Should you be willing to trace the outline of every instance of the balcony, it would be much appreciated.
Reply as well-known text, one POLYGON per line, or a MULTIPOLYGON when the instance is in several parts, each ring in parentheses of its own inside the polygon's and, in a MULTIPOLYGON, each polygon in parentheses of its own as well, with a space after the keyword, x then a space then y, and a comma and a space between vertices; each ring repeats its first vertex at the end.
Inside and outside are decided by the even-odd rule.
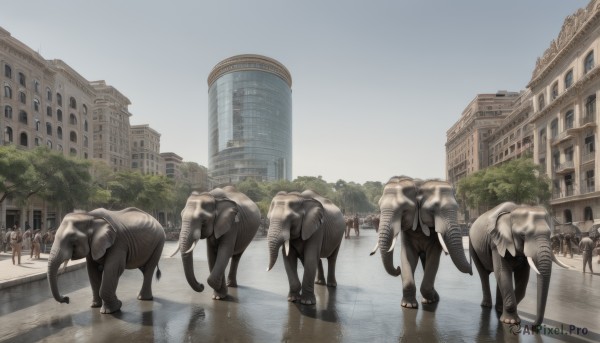
POLYGON ((584 151, 582 154, 581 159, 581 163, 582 165, 593 161, 595 160, 595 151, 584 151))
POLYGON ((573 187, 572 185, 567 187, 564 190, 560 189, 554 189, 552 192, 552 199, 558 199, 570 196, 577 195, 578 195, 576 191, 573 187))
POLYGON ((562 163, 557 166, 555 172, 558 174, 564 174, 569 173, 574 171, 574 163, 571 159, 571 161, 566 161, 562 163))
POLYGON ((573 131, 572 129, 568 129, 560 133, 554 137, 552 137, 551 142, 552 145, 556 145, 562 142, 573 138, 573 131))
POLYGON ((587 180, 583 180, 583 183, 581 187, 581 194, 591 193, 595 191, 595 186, 594 181, 593 179, 589 179, 587 180))

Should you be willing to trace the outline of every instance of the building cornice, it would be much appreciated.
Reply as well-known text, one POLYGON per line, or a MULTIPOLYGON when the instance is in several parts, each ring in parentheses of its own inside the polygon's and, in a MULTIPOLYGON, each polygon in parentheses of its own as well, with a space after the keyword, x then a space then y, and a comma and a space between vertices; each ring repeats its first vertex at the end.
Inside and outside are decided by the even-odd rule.
POLYGON ((9 32, 5 30, 0 27, 0 49, 5 51, 6 53, 15 57, 29 64, 33 65, 42 70, 46 71, 50 68, 47 62, 41 55, 30 48, 23 43, 11 36, 9 32))
POLYGON ((245 54, 231 57, 219 62, 212 70, 209 75, 207 80, 209 88, 218 78, 225 74, 238 71, 242 71, 257 70, 271 73, 283 79, 291 89, 292 83, 291 74, 285 66, 274 59, 264 56, 252 54, 245 54))
POLYGON ((548 47, 542 56, 538 58, 530 81, 527 87, 532 88, 537 86, 550 72, 560 61, 564 56, 576 47, 578 42, 582 40, 585 35, 600 17, 600 0, 593 0, 584 8, 580 9, 572 15, 566 17, 558 37, 550 43, 550 47, 548 47))
POLYGON ((69 66, 63 61, 58 59, 54 59, 47 62, 57 71, 57 72, 65 76, 69 81, 71 83, 75 85, 80 89, 84 91, 86 94, 92 98, 94 98, 96 95, 94 88, 90 84, 90 82, 69 66))

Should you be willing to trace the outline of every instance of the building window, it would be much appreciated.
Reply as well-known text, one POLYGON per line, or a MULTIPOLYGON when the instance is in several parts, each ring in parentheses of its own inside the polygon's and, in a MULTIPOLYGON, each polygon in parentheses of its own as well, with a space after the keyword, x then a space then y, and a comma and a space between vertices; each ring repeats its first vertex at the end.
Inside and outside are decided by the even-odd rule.
POLYGON ((85 136, 83 138, 83 143, 84 147, 88 147, 88 138, 89 137, 85 136))
POLYGON ((71 112, 69 121, 71 125, 77 125, 77 120, 76 116, 72 113, 71 112))
POLYGON ((7 104, 4 108, 4 114, 5 118, 10 119, 12 119, 12 107, 8 105, 7 104))
POLYGON ((588 118, 595 119, 595 112, 596 94, 593 94, 586 98, 585 105, 585 117, 588 118))
POLYGON ((83 114, 86 115, 87 115, 88 111, 87 107, 84 103, 82 106, 83 114))
POLYGON ((564 177, 566 196, 570 196, 573 195, 573 176, 572 174, 568 174, 564 176, 564 177))
POLYGON ((39 93, 40 84, 39 81, 35 80, 34 83, 34 90, 36 94, 40 94, 39 93))
POLYGON ((7 126, 5 130, 5 141, 7 141, 11 143, 13 142, 13 132, 12 128, 7 126))
POLYGON ((51 123, 48 123, 47 121, 46 126, 46 132, 48 136, 52 136, 52 127, 51 123))
POLYGON ((565 223, 571 223, 572 221, 572 215, 570 210, 569 209, 565 209, 567 210, 564 210, 564 219, 565 223))
POLYGON ((74 97, 70 97, 69 104, 70 108, 75 109, 77 108, 76 101, 74 97))
POLYGON ((585 137, 584 141, 585 147, 585 152, 587 153, 591 153, 595 151, 595 147, 594 143, 595 139, 595 135, 592 134, 592 135, 585 137))
POLYGON ((25 75, 21 72, 19 72, 18 75, 20 85, 25 87, 26 85, 26 79, 25 75))
POLYGON ((552 87, 551 94, 552 101, 558 97, 558 82, 555 82, 552 87))
POLYGON ((12 99, 12 90, 10 86, 6 85, 4 87, 4 97, 11 99, 12 99))
POLYGON ((59 108, 57 111, 57 121, 62 122, 62 112, 59 108))
POLYGON ((52 108, 49 106, 47 106, 47 108, 46 113, 48 117, 52 117, 52 108))
POLYGON ((51 140, 48 140, 46 144, 47 144, 47 146, 51 149, 53 145, 51 140))
POLYGON ((19 116, 19 122, 24 123, 22 124, 27 124, 28 122, 28 114, 24 111, 20 111, 19 116))
POLYGON ((585 207, 584 212, 584 220, 586 221, 590 220, 594 220, 593 215, 593 213, 591 207, 585 207))
POLYGON ((558 135, 558 119, 554 119, 551 123, 551 137, 554 138, 558 135))
POLYGON ((560 152, 557 150, 555 150, 552 155, 553 165, 554 168, 557 168, 560 164, 560 152))
POLYGON ((39 127, 41 123, 40 120, 36 119, 35 120, 35 127, 36 131, 39 131, 39 127))
POLYGON ((48 89, 47 87, 46 91, 47 95, 47 99, 48 101, 52 101, 52 93, 49 87, 48 89))
POLYGON ((574 120, 574 111, 572 110, 568 110, 565 116, 565 129, 569 129, 573 128, 574 120))
POLYGON ((568 146, 570 147, 565 148, 564 152, 565 156, 565 161, 573 161, 573 146, 568 146))
POLYGON ((60 106, 62 106, 62 95, 59 93, 57 93, 56 96, 57 100, 57 104, 60 106))
POLYGON ((84 120, 84 131, 87 132, 88 130, 88 124, 87 120, 84 120))
POLYGON ((40 146, 41 144, 41 139, 39 137, 35 137, 34 141, 34 145, 36 146, 40 146))
POLYGON ((540 94, 538 97, 538 102, 539 110, 541 110, 545 107, 545 103, 544 94, 540 94))
POLYGON ((63 138, 62 129, 59 125, 57 128, 57 135, 58 139, 62 139, 63 138))
POLYGON ((20 145, 24 146, 28 146, 28 137, 26 133, 24 131, 20 136, 20 145))
POLYGON ((584 63, 584 74, 588 73, 594 66, 594 55, 592 50, 588 55, 586 55, 584 63))
POLYGON ((5 77, 11 79, 12 79, 12 68, 7 64, 5 64, 5 68, 4 69, 5 73, 5 77))
POLYGON ((26 95, 23 91, 19 92, 19 97, 20 101, 22 104, 26 104, 26 95))
POLYGON ((88 153, 86 152, 84 152, 84 159, 88 159, 88 153))
POLYGON ((40 101, 38 99, 34 99, 33 104, 34 110, 35 112, 39 112, 40 105, 40 101))
POLYGON ((77 136, 76 132, 72 131, 70 133, 70 141, 74 143, 77 143, 77 136))
POLYGON ((77 154, 77 150, 74 148, 70 148, 70 155, 72 156, 76 156, 77 154))
POLYGON ((573 82, 573 70, 569 70, 566 74, 564 80, 565 85, 565 89, 567 89, 572 86, 573 82))

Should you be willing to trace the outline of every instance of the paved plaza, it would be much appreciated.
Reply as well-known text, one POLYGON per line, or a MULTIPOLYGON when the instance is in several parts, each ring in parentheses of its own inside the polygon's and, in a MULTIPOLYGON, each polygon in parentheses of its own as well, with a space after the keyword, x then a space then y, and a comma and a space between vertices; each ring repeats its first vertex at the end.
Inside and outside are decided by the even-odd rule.
MULTIPOLYGON (((504 341, 537 342, 600 342, 600 265, 595 263, 595 275, 581 273, 581 257, 560 259, 574 269, 566 270, 554 265, 543 329, 541 333, 528 332, 526 325, 531 325, 535 316, 536 296, 536 278, 532 273, 525 298, 518 307, 522 321, 521 333, 514 334, 509 326, 500 324, 495 310, 481 308, 481 287, 475 267, 473 276, 459 273, 448 256, 443 256, 435 284, 441 299, 436 305, 420 305, 418 310, 401 308, 401 279, 390 276, 384 271, 379 254, 368 256, 376 241, 376 233, 372 230, 361 230, 361 237, 352 236, 342 242, 337 268, 337 289, 316 285, 317 306, 306 306, 287 302, 288 285, 281 255, 272 271, 266 272, 268 253, 266 238, 257 238, 251 244, 239 263, 238 288, 230 288, 230 295, 226 301, 211 300, 212 291, 205 281, 208 274, 205 243, 201 242, 194 251, 196 277, 205 284, 205 292, 195 293, 186 282, 179 254, 172 258, 167 257, 177 248, 176 242, 167 242, 160 265, 162 280, 153 283, 155 301, 140 301, 136 299, 143 280, 138 270, 126 270, 120 280, 116 295, 124 302, 121 311, 114 314, 100 314, 98 308, 90 308, 91 292, 86 270, 80 260, 70 262, 71 270, 58 276, 60 293, 70 297, 70 304, 61 304, 52 299, 45 276, 47 255, 43 254, 40 261, 30 261, 28 252, 23 254, 21 266, 13 266, 9 254, 0 253, 0 342, 290 342, 500 342, 504 341)), ((418 266, 416 274, 418 288, 422 275, 422 269, 418 266)), ((396 252, 395 263, 400 262, 396 252)))

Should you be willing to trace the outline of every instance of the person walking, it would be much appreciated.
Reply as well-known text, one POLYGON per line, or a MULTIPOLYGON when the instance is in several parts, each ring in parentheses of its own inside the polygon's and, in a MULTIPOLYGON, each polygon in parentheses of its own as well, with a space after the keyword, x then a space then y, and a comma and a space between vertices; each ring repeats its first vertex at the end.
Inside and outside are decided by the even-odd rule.
POLYGON ((22 239, 22 235, 18 227, 18 221, 13 227, 10 238, 12 254, 12 261, 14 266, 15 264, 15 255, 19 256, 18 257, 18 262, 19 266, 21 263, 21 259, 22 239))
POLYGON ((42 243, 41 237, 40 230, 35 230, 35 232, 34 236, 32 240, 32 249, 33 259, 38 259, 40 258, 41 246, 41 241, 42 243))
POLYGON ((583 273, 585 273, 586 268, 586 264, 588 265, 591 273, 593 273, 592 262, 592 255, 594 247, 594 243, 592 239, 588 236, 584 236, 581 240, 579 244, 579 249, 582 253, 583 267, 583 273))
POLYGON ((359 226, 360 222, 359 219, 358 214, 355 214, 353 221, 355 233, 358 238, 359 235, 359 226))

